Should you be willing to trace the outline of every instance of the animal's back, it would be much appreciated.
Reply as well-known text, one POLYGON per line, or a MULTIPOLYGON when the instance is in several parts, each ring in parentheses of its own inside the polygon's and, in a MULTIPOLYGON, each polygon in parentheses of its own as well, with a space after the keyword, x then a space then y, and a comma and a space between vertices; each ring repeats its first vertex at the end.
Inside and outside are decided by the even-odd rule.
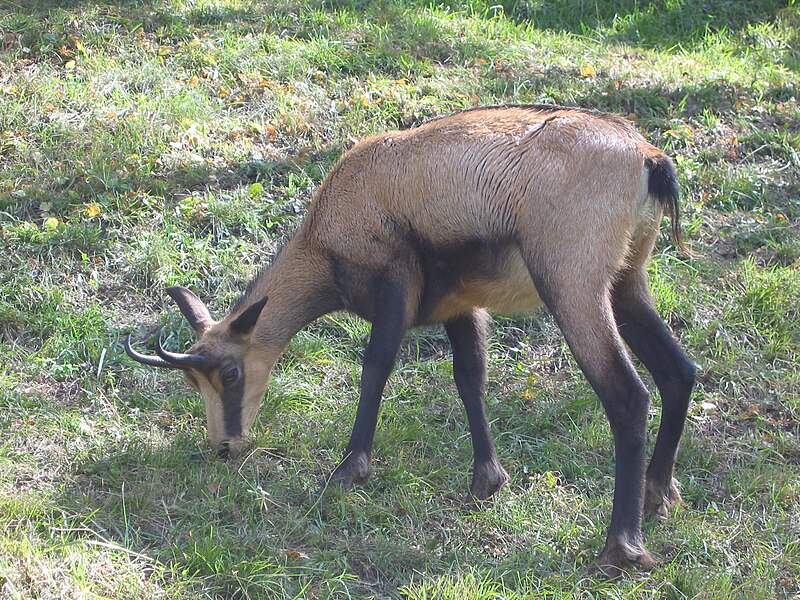
POLYGON ((617 203, 632 209, 638 193, 647 144, 628 122, 621 119, 580 110, 533 107, 495 108, 466 111, 429 122, 415 129, 378 135, 360 142, 345 155, 329 176, 329 190, 319 190, 318 207, 336 202, 326 220, 346 220, 335 225, 335 230, 348 229, 348 223, 363 229, 360 212, 414 228, 415 233, 434 243, 459 242, 467 232, 484 237, 515 236, 520 220, 586 217, 575 212, 609 208, 595 205, 604 202, 611 188, 630 195, 617 203))
POLYGON ((544 277, 583 277, 592 272, 611 283, 622 269, 644 263, 653 245, 662 207, 650 197, 649 164, 672 165, 668 158, 647 142, 622 118, 581 110, 543 107, 509 107, 471 110, 435 120, 411 130, 382 134, 362 141, 342 157, 318 191, 303 227, 335 264, 340 289, 346 290, 345 306, 370 319, 370 280, 393 265, 415 263, 420 273, 420 304, 416 322, 443 321, 477 306, 508 313, 531 310, 541 303, 531 275, 536 271, 544 277))
POLYGON ((652 221, 655 211, 644 204, 647 193, 647 172, 644 166, 648 153, 660 153, 637 133, 630 123, 618 117, 576 109, 534 106, 530 107, 501 107, 470 110, 431 121, 415 129, 378 135, 361 142, 343 156, 323 184, 311 209, 312 218, 334 251, 339 244, 351 257, 363 252, 365 260, 386 260, 397 235, 419 239, 435 247, 453 247, 473 239, 492 243, 507 240, 517 241, 534 230, 544 237, 558 236, 560 247, 580 246, 588 228, 608 229, 602 236, 626 241, 640 220, 652 221))

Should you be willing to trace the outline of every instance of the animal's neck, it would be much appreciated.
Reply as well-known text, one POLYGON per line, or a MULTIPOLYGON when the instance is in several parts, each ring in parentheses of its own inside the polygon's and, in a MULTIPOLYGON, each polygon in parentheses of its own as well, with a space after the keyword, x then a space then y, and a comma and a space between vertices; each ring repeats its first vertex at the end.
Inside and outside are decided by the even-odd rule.
POLYGON ((329 262, 311 248, 302 235, 297 234, 278 255, 271 266, 254 281, 244 303, 257 302, 266 296, 268 300, 253 333, 253 343, 273 347, 277 344, 284 347, 298 331, 317 318, 340 308, 340 302, 335 291, 329 262))

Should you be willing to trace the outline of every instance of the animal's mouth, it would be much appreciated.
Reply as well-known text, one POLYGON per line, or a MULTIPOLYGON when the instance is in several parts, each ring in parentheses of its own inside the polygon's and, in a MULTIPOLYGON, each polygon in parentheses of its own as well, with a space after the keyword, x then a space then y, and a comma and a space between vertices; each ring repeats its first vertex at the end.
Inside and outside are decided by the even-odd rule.
POLYGON ((232 438, 234 439, 224 440, 218 445, 217 453, 220 458, 227 459, 235 459, 241 454, 244 444, 242 438, 232 438))

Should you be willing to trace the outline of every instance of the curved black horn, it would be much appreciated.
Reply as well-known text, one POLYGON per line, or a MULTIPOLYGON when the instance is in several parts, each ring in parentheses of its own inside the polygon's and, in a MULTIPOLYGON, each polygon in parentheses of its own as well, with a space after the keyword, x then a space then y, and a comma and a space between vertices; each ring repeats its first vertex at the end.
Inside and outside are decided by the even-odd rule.
POLYGON ((189 368, 202 369, 205 365, 206 360, 204 356, 195 354, 175 353, 168 351, 164 349, 161 341, 163 329, 159 336, 156 346, 156 352, 160 358, 176 368, 189 368))
POLYGON ((142 354, 132 348, 131 342, 132 334, 128 334, 125 340, 124 346, 125 350, 129 357, 142 364, 150 366, 165 368, 183 368, 156 356, 150 356, 142 354))

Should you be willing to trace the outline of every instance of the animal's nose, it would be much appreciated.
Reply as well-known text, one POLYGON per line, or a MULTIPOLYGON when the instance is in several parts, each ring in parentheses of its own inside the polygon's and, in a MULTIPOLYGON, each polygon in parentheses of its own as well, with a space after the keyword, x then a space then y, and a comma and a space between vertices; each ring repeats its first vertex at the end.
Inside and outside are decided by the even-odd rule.
POLYGON ((230 458, 230 441, 226 440, 221 443, 218 452, 218 456, 225 459, 230 458))
POLYGON ((231 439, 224 440, 219 444, 218 455, 219 456, 226 459, 230 458, 232 459, 237 457, 241 453, 243 446, 243 440, 240 438, 233 438, 231 439))

